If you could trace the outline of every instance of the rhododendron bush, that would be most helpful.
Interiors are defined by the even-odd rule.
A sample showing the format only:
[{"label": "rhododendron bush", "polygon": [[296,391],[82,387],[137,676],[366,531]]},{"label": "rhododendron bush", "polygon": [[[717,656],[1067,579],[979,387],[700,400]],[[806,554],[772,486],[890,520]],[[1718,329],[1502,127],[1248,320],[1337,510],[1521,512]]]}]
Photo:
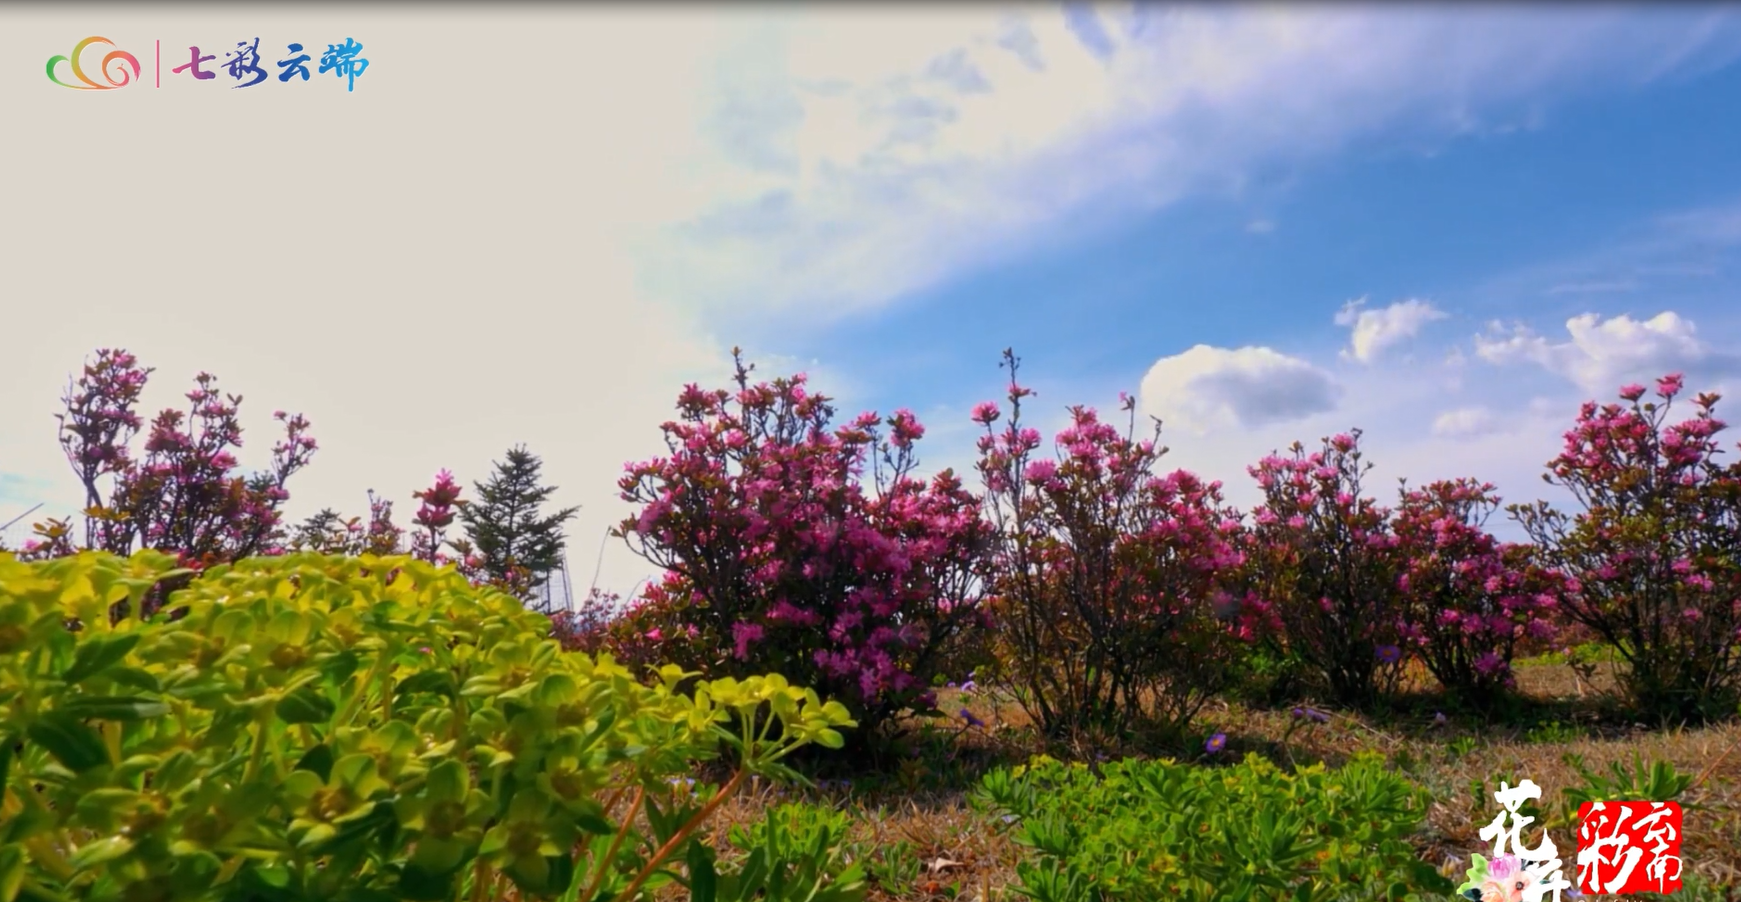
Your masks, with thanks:
[{"label": "rhododendron bush", "polygon": [[1567,581],[1561,574],[1540,564],[1533,546],[1498,541],[1484,526],[1500,502],[1491,484],[1463,479],[1434,482],[1418,490],[1404,490],[1392,523],[1404,566],[1398,582],[1408,643],[1445,688],[1476,707],[1489,706],[1514,685],[1510,664],[1521,643],[1532,639],[1539,645],[1555,637],[1555,620]]},{"label": "rhododendron bush", "polygon": [[[265,471],[244,475],[235,456],[243,444],[238,414],[242,396],[219,393],[215,376],[201,372],[187,396],[188,410],[164,409],[150,422],[141,455],[132,445],[146,423],[135,410],[153,369],[141,367],[134,355],[120,349],[100,349],[63,396],[64,412],[59,415],[61,446],[81,486],[85,500],[83,547],[123,555],[145,547],[173,554],[185,566],[196,570],[254,555],[279,553],[286,538],[281,512],[288,480],[308,463],[317,448],[304,417],[279,411],[273,415],[283,428]],[[36,528],[37,537],[20,550],[27,560],[73,555],[79,548],[70,521],[50,519]],[[141,601],[148,610],[155,608],[164,593],[159,590]],[[125,601],[112,616],[124,613]]]},{"label": "rhododendron bush", "polygon": [[1357,706],[1375,701],[1393,687],[1402,665],[1403,620],[1398,587],[1403,565],[1388,510],[1361,494],[1361,479],[1370,468],[1358,447],[1359,430],[1325,439],[1320,450],[1309,453],[1297,442],[1287,455],[1270,455],[1248,470],[1262,488],[1264,500],[1256,509],[1246,542],[1250,572],[1259,598],[1251,615],[1267,626],[1266,639],[1276,652],[1299,664],[1337,702]]},{"label": "rhododendron bush", "polygon": [[284,430],[266,471],[248,476],[240,475],[235,454],[242,446],[242,429],[237,418],[242,396],[219,394],[214,375],[199,373],[195,389],[187,393],[189,410],[164,409],[151,423],[140,459],[130,445],[144,424],[134,409],[153,369],[140,367],[133,354],[104,348],[65,394],[60,441],[85,493],[86,547],[124,555],[140,547],[171,551],[189,565],[199,567],[279,550],[284,538],[280,512],[288,479],[307,464],[317,447],[303,416],[274,413]]},{"label": "rhododendron bush", "polygon": [[977,501],[948,470],[926,482],[913,477],[915,444],[924,430],[909,411],[899,411],[885,420],[872,412],[835,427],[829,398],[809,392],[803,375],[750,385],[750,369],[737,359],[736,392],[687,386],[678,400],[679,418],[662,426],[671,455],[629,465],[619,488],[640,510],[618,528],[633,549],[668,572],[666,580],[648,589],[628,621],[670,661],[713,675],[777,671],[848,703],[868,729],[904,712],[933,710],[932,680],[952,640],[980,620],[974,562],[985,538]]},{"label": "rhododendron bush", "polygon": [[1544,502],[1513,508],[1513,514],[1553,563],[1576,579],[1565,604],[1567,614],[1612,645],[1626,662],[1625,685],[1641,708],[1667,718],[1732,715],[1741,692],[1741,512],[1741,464],[1720,465],[1717,435],[1726,425],[1714,416],[1717,395],[1697,395],[1690,418],[1671,424],[1670,411],[1684,384],[1676,373],[1658,380],[1655,401],[1645,401],[1646,389],[1638,384],[1621,388],[1622,404],[1585,402],[1559,456],[1549,463],[1549,481],[1568,490],[1581,510],[1570,516]]},{"label": "rhododendron bush", "polygon": [[1034,393],[1016,382],[1017,357],[1007,350],[1009,416],[1001,428],[994,426],[1003,414],[994,402],[979,404],[973,418],[987,430],[979,444],[989,512],[998,536],[991,566],[998,663],[991,676],[1009,689],[1040,727],[1053,736],[1083,730],[1121,732],[1146,719],[1178,731],[1227,680],[1239,641],[1233,623],[1240,606],[1223,584],[1239,567],[1238,514],[1222,506],[1218,485],[1182,471],[1157,476],[1159,425],[1152,439],[1137,440],[1133,399],[1123,398],[1131,424],[1123,431],[1099,419],[1094,409],[1072,407],[1072,424],[1055,436],[1056,455],[1039,455],[1040,434],[1021,423],[1022,401]]}]

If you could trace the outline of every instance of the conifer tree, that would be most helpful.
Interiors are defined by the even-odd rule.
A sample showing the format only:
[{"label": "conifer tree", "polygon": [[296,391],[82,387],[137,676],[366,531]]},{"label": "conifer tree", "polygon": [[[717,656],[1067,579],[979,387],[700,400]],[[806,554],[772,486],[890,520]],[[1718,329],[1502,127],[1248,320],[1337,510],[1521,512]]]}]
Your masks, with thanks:
[{"label": "conifer tree", "polygon": [[566,537],[561,527],[579,511],[577,507],[564,508],[544,517],[539,510],[558,487],[540,485],[541,460],[522,445],[509,449],[504,460],[495,463],[495,470],[487,483],[474,483],[476,498],[459,512],[472,546],[481,560],[480,569],[492,580],[526,594],[543,586],[550,572],[561,565]]}]

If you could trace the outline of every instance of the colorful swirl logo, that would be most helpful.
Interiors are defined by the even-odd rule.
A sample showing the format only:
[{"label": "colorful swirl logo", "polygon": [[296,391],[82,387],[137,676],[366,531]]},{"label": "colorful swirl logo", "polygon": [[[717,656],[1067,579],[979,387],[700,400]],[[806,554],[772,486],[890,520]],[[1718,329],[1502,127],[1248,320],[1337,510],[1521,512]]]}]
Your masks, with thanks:
[{"label": "colorful swirl logo", "polygon": [[[139,62],[132,54],[117,49],[104,56],[100,72],[109,84],[103,86],[84,74],[80,64],[81,53],[91,44],[100,43],[115,46],[108,38],[94,35],[81,41],[74,48],[70,57],[58,55],[51,57],[48,61],[46,69],[48,77],[52,82],[63,87],[81,90],[109,90],[125,86],[140,75],[141,69]],[[69,84],[58,79],[55,72],[56,64],[63,61],[68,62],[74,77],[83,84]],[[125,65],[115,65],[113,75],[110,70],[111,64],[130,64],[132,71],[130,76]]]}]

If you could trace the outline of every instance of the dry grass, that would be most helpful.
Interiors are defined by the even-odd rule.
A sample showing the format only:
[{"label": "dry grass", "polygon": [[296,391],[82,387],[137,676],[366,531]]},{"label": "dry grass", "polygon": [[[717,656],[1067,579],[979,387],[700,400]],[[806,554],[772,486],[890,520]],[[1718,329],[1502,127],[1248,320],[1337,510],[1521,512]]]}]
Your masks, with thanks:
[{"label": "dry grass", "polygon": [[[1687,807],[1682,848],[1686,867],[1718,886],[1741,886],[1741,723],[1686,729],[1654,730],[1619,719],[1597,694],[1612,687],[1612,674],[1598,671],[1595,687],[1585,684],[1563,663],[1521,667],[1519,684],[1528,706],[1505,726],[1458,719],[1435,725],[1431,699],[1418,699],[1413,708],[1377,716],[1332,713],[1329,724],[1296,721],[1287,710],[1266,710],[1217,701],[1199,717],[1202,734],[1225,731],[1230,743],[1216,761],[1233,761],[1252,751],[1283,764],[1341,763],[1360,751],[1377,751],[1432,792],[1434,799],[1420,840],[1424,857],[1461,871],[1469,855],[1488,846],[1476,834],[1499,811],[1491,795],[1501,778],[1528,778],[1545,788],[1540,807],[1550,818],[1561,809],[1560,792],[1583,781],[1565,759],[1568,753],[1579,755],[1591,770],[1604,773],[1611,762],[1664,761],[1699,778],[1681,800]],[[904,858],[918,877],[901,885],[874,885],[872,900],[1011,900],[1019,849],[992,818],[972,810],[965,802],[978,773],[995,764],[1017,762],[1034,750],[1021,712],[981,697],[948,700],[947,711],[966,705],[989,725],[940,743],[924,758],[938,774],[909,773],[908,785],[887,777],[862,779],[848,790],[836,786],[800,791],[756,787],[727,805],[713,827],[720,842],[731,825],[758,821],[769,806],[798,798],[837,805],[853,818],[847,852],[875,863]],[[1569,877],[1575,874],[1576,836],[1562,826],[1553,834]],[[1206,754],[1173,750],[1174,756],[1209,761]]]}]

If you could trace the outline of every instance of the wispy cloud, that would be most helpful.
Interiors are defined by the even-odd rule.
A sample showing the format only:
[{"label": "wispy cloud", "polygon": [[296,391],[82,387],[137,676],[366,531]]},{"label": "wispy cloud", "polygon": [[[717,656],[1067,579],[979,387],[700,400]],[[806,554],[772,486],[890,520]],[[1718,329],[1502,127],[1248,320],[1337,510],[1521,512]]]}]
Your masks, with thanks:
[{"label": "wispy cloud", "polygon": [[[1736,270],[1736,256],[1741,253],[1741,198],[1730,198],[1706,206],[1650,217],[1616,230],[1616,234],[1585,249],[1499,273],[1457,294],[1465,313],[1484,319],[1501,312],[1509,318],[1524,310],[1527,316],[1545,308],[1557,315],[1591,311],[1601,300],[1640,295],[1663,307],[1695,308],[1717,302],[1717,309],[1728,306],[1726,293],[1737,289],[1730,278]],[[1580,310],[1546,304],[1544,299],[1585,308]]]},{"label": "wispy cloud", "polygon": [[1257,219],[1247,223],[1246,230],[1248,233],[1261,235],[1270,233],[1275,230],[1276,225],[1272,220],[1266,219]]},{"label": "wispy cloud", "polygon": [[729,178],[730,189],[655,246],[657,291],[694,302],[806,304],[808,312],[845,311],[952,278],[1045,241],[1070,213],[1093,203],[1102,220],[1148,211],[1187,195],[1237,183],[1259,165],[1296,165],[1379,131],[1404,129],[1427,141],[1449,139],[1482,122],[1538,121],[1541,101],[1621,82],[1640,81],[1731,58],[1741,47],[1739,17],[1678,9],[1477,7],[1300,7],[1070,7],[1068,11],[963,7],[904,17],[849,7],[793,14],[745,44],[738,57],[757,62],[720,71],[716,103],[732,110],[731,128],[712,133],[719,157],[746,161]]},{"label": "wispy cloud", "polygon": [[1432,423],[1432,433],[1437,436],[1452,438],[1459,438],[1483,435],[1495,430],[1498,424],[1497,418],[1491,410],[1482,406],[1455,409],[1441,414]]},{"label": "wispy cloud", "polygon": [[1566,283],[1555,285],[1547,289],[1545,293],[1549,295],[1621,293],[1636,291],[1640,286],[1638,282],[1633,280],[1617,280],[1613,281],[1601,281]]}]

